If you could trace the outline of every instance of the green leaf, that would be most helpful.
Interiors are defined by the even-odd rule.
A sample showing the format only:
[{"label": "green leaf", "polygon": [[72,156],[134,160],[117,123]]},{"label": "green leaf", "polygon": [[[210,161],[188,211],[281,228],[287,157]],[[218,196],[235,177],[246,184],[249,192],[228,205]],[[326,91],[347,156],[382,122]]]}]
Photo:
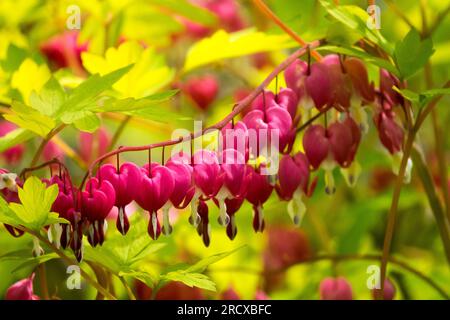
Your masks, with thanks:
[{"label": "green leaf", "polygon": [[422,68],[434,52],[432,40],[430,37],[421,41],[420,34],[415,29],[411,29],[402,41],[397,43],[394,54],[397,66],[403,78],[407,78],[413,75],[421,68]]},{"label": "green leaf", "polygon": [[150,274],[149,272],[144,271],[140,270],[140,271],[119,272],[119,276],[128,276],[136,279],[141,281],[147,285],[148,287],[153,288],[157,285],[160,279],[157,275]]},{"label": "green leaf", "polygon": [[211,26],[218,22],[216,16],[209,11],[198,6],[195,6],[185,0],[149,0],[150,3],[169,9],[171,12],[176,13],[185,17],[200,24],[207,26]]},{"label": "green leaf", "polygon": [[190,287],[197,287],[203,289],[212,291],[216,292],[216,286],[214,282],[207,276],[200,273],[193,273],[180,270],[181,271],[170,272],[160,277],[162,281],[174,281],[181,282]]},{"label": "green leaf", "polygon": [[95,114],[91,112],[86,112],[84,116],[83,117],[79,119],[74,121],[74,124],[76,128],[82,131],[92,133],[96,131],[100,126],[100,121],[99,117]]},{"label": "green leaf", "polygon": [[22,225],[32,229],[38,231],[45,226],[49,218],[51,207],[57,196],[58,192],[58,186],[54,184],[46,188],[46,184],[36,177],[32,176],[26,180],[22,188],[18,187],[18,195],[21,203],[10,203],[9,207],[15,214],[20,221]]},{"label": "green leaf", "polygon": [[19,68],[21,64],[28,56],[28,52],[24,49],[19,47],[14,44],[10,44],[7,49],[6,56],[4,60],[0,62],[0,65],[3,70],[7,72],[13,72]]},{"label": "green leaf", "polygon": [[399,72],[395,66],[389,61],[378,57],[375,57],[360,49],[355,47],[345,47],[330,45],[320,47],[316,49],[319,51],[328,51],[347,55],[357,57],[369,63],[371,63],[387,70],[393,74],[398,76]]},{"label": "green leaf", "polygon": [[22,143],[30,139],[35,136],[34,135],[31,131],[21,128],[19,128],[12,131],[1,137],[0,138],[0,152],[1,152],[21,143]]},{"label": "green leaf", "polygon": [[184,72],[188,72],[195,68],[208,64],[216,62],[220,62],[225,59],[233,58],[253,54],[260,52],[274,51],[298,46],[298,44],[292,41],[288,35],[269,35],[251,28],[233,33],[228,33],[222,30],[218,31],[211,36],[195,43],[189,50],[186,57],[186,61],[184,67]]},{"label": "green leaf", "polygon": [[[72,91],[68,98],[61,106],[58,114],[64,115],[66,113],[74,113],[78,111],[88,111],[91,109],[95,108],[96,100],[100,94],[109,89],[120,79],[132,69],[133,65],[128,65],[126,66],[106,74],[102,76],[97,74],[94,75],[89,78]],[[77,119],[83,118],[81,116]]]},{"label": "green leaf", "polygon": [[246,246],[244,245],[242,246],[237,248],[233,250],[213,255],[203,259],[199,261],[193,265],[184,270],[190,272],[203,272],[208,266],[217,262],[225,258]]},{"label": "green leaf", "polygon": [[408,89],[400,89],[394,86],[393,89],[399,93],[405,98],[412,102],[416,103],[421,107],[425,106],[426,105],[437,96],[443,95],[450,94],[450,88],[437,88],[424,91],[420,93],[418,93]]},{"label": "green leaf", "polygon": [[55,126],[55,121],[51,118],[47,116],[40,113],[34,109],[22,103],[17,101],[13,101],[11,108],[12,113],[3,115],[5,119],[17,125],[22,128],[27,129],[43,137],[47,136],[47,135]]},{"label": "green leaf", "polygon": [[100,264],[117,274],[120,272],[138,272],[140,263],[157,251],[163,248],[167,244],[153,241],[148,235],[147,232],[146,222],[138,215],[134,215],[130,222],[133,228],[130,228],[129,232],[124,236],[118,232],[108,238],[102,246],[93,248],[88,245],[85,249],[85,260],[96,262]]},{"label": "green leaf", "polygon": [[24,260],[24,262],[20,264],[10,272],[15,273],[23,269],[28,267],[29,268],[33,267],[34,268],[39,265],[48,261],[59,258],[59,256],[55,253],[50,253],[35,257],[30,257]]},{"label": "green leaf", "polygon": [[9,207],[7,202],[5,201],[3,197],[0,197],[0,222],[14,226],[19,226],[21,223],[21,221]]},{"label": "green leaf", "polygon": [[154,108],[158,108],[160,104],[169,101],[174,95],[178,93],[178,90],[171,90],[158,93],[154,94],[141,99],[128,98],[122,99],[109,99],[105,101],[104,105],[98,108],[97,111],[108,112],[129,112],[143,109]]},{"label": "green leaf", "polygon": [[368,13],[359,7],[354,5],[342,5],[336,6],[332,1],[328,0],[319,0],[321,4],[330,15],[334,18],[340,22],[346,27],[359,33],[361,36],[378,45],[385,50],[388,54],[392,54],[393,49],[386,39],[383,37],[379,31],[375,29],[371,29],[367,27],[367,22],[369,18]]},{"label": "green leaf", "polygon": [[56,114],[65,100],[66,98],[66,94],[58,81],[52,76],[49,80],[44,86],[41,90],[39,94],[35,91],[32,92],[30,96],[30,105],[42,114],[49,116]]},{"label": "green leaf", "polygon": [[136,99],[143,98],[152,94],[166,85],[173,79],[174,74],[174,70],[167,66],[164,56],[157,54],[153,48],[148,48],[144,49],[139,43],[133,41],[129,41],[122,44],[117,48],[109,48],[106,53],[105,57],[86,52],[82,54],[83,66],[91,73],[98,73],[102,75],[126,65],[134,64],[133,66],[125,76],[114,84],[113,89],[120,93],[122,98],[126,98],[131,97]]}]

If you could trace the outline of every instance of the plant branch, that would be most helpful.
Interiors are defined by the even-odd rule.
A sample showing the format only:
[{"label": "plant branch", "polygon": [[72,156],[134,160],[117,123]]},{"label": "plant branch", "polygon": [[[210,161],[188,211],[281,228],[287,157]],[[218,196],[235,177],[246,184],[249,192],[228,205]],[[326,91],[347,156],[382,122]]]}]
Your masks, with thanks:
[{"label": "plant branch", "polygon": [[127,115],[121,122],[117,129],[116,130],[111,140],[108,150],[109,151],[113,150],[113,149],[120,137],[124,130],[126,126],[130,121],[132,117],[129,115]]},{"label": "plant branch", "polygon": [[129,298],[131,300],[136,300],[136,298],[132,290],[124,278],[125,277],[119,276],[119,278],[126,290]]},{"label": "plant branch", "polygon": [[383,297],[384,293],[384,283],[386,278],[387,270],[387,265],[389,258],[391,244],[395,228],[395,226],[399,201],[402,187],[404,183],[404,178],[406,170],[407,164],[412,148],[415,137],[415,131],[410,129],[409,128],[408,132],[399,171],[395,183],[393,196],[390,209],[389,211],[383,247],[383,251],[381,261],[381,275],[380,279],[381,283],[381,290],[377,291],[378,297]]},{"label": "plant branch", "polygon": [[51,131],[42,141],[37,150],[29,166],[30,167],[31,167],[35,166],[37,162],[38,162],[45,147],[50,140],[62,130],[64,129],[66,125],[65,124],[61,124],[56,128]]},{"label": "plant branch", "polygon": [[[257,8],[276,24],[297,42],[302,46],[304,46],[308,44],[295,32],[289,27],[281,21],[269,7],[261,0],[253,0],[253,2]],[[315,50],[311,50],[311,54],[318,62],[322,59],[321,55],[316,51]]]}]

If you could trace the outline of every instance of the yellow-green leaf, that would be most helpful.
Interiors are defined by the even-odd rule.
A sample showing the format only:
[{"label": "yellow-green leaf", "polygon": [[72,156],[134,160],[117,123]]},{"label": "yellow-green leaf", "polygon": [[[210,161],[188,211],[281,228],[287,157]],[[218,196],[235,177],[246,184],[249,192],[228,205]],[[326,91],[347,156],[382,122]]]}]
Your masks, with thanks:
[{"label": "yellow-green leaf", "polygon": [[36,62],[29,58],[26,58],[22,63],[17,71],[13,74],[11,82],[11,86],[16,89],[21,93],[25,103],[29,103],[30,94],[34,91],[39,91],[50,78],[51,74],[49,68],[44,64],[38,65]]},{"label": "yellow-green leaf", "polygon": [[247,29],[233,33],[228,33],[222,30],[218,31],[211,36],[196,43],[189,49],[186,59],[184,70],[186,72],[198,67],[225,59],[243,56],[263,52],[273,51],[297,46],[298,44],[294,42],[286,35],[271,35],[251,29]]}]

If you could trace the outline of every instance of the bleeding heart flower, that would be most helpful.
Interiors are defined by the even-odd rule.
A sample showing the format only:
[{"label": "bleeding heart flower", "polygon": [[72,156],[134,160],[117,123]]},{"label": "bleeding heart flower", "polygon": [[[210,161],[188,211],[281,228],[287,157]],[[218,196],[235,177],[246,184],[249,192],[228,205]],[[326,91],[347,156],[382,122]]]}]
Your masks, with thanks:
[{"label": "bleeding heart flower", "polygon": [[223,173],[224,179],[223,185],[215,197],[215,198],[219,207],[219,224],[226,227],[230,221],[230,216],[226,213],[228,212],[225,201],[226,199],[243,198],[247,190],[248,184],[247,168],[245,158],[242,154],[234,149],[226,149],[221,154],[221,169]]},{"label": "bleeding heart flower", "polygon": [[207,205],[205,201],[201,200],[199,200],[197,211],[200,217],[200,222],[197,227],[197,231],[198,233],[202,238],[203,242],[206,247],[208,247],[210,243],[211,230],[209,222],[209,218],[208,214],[209,210]]},{"label": "bleeding heart flower", "polygon": [[347,110],[350,106],[350,102],[352,94],[352,84],[349,75],[343,72],[343,67],[340,61],[339,55],[331,54],[324,57],[321,61],[322,64],[326,65],[328,69],[328,73],[331,85],[331,98],[328,104],[332,106],[341,111]]},{"label": "bleeding heart flower", "polygon": [[90,163],[100,156],[106,153],[110,144],[111,138],[109,134],[105,128],[101,127],[95,133],[80,132],[79,137],[79,152],[80,156],[86,163]]},{"label": "bleeding heart flower", "polygon": [[[63,160],[64,156],[64,152],[63,151],[55,142],[51,141],[49,141],[44,148],[44,149],[42,154],[45,161],[49,161],[56,158],[60,160]],[[54,166],[57,167],[57,166],[58,165]]]},{"label": "bleeding heart flower", "polygon": [[278,94],[276,96],[271,90],[265,90],[254,99],[251,105],[251,110],[260,110],[262,111],[267,110],[273,107],[280,107],[286,110],[290,114],[293,121],[294,121],[296,116],[297,110],[298,100],[297,96],[293,90],[289,88],[281,88]]},{"label": "bleeding heart flower", "polygon": [[327,278],[322,281],[320,285],[320,294],[321,300],[352,300],[353,296],[352,294],[352,290],[351,286],[346,279],[342,277],[336,278]]},{"label": "bleeding heart flower", "polygon": [[386,99],[389,104],[393,106],[400,105],[404,104],[404,99],[399,93],[392,89],[393,86],[396,86],[397,88],[401,87],[399,79],[384,69],[380,69],[380,90],[383,95],[384,99]]},{"label": "bleeding heart flower", "polygon": [[142,208],[148,211],[150,215],[148,229],[149,235],[155,240],[159,237],[161,230],[160,224],[158,220],[157,211],[163,207],[169,200],[172,193],[173,193],[175,181],[171,170],[168,168],[157,163],[153,163],[149,166],[148,164],[141,168],[142,176],[141,182],[137,192],[136,201]]},{"label": "bleeding heart flower", "polygon": [[279,183],[276,187],[276,190],[281,199],[288,201],[289,199],[288,208],[288,212],[295,224],[299,226],[306,211],[306,207],[302,201],[303,196],[308,194],[309,174],[309,163],[307,158],[303,153],[299,152],[295,156],[285,155],[282,158],[279,165],[278,178]]},{"label": "bleeding heart flower", "polygon": [[401,126],[397,124],[394,118],[394,114],[391,112],[381,112],[375,116],[374,121],[378,131],[379,138],[381,142],[392,155],[402,150],[403,139],[404,137],[404,132]]},{"label": "bleeding heart flower", "polygon": [[15,283],[7,289],[5,296],[5,300],[41,300],[38,296],[33,293],[33,282],[35,274],[33,273],[30,277],[19,281]]},{"label": "bleeding heart flower", "polygon": [[286,84],[288,88],[292,89],[297,96],[298,101],[301,101],[305,95],[305,85],[304,81],[308,71],[308,64],[300,59],[296,59],[293,63],[288,66],[284,72],[284,76]]},{"label": "bleeding heart flower", "polygon": [[[256,139],[249,139],[250,142],[255,141],[258,146],[254,146],[251,142],[250,149],[250,153],[257,158],[263,148],[272,145],[277,148],[277,142],[278,142],[278,151],[283,152],[292,140],[291,134],[292,128],[292,119],[289,113],[285,109],[277,107],[272,107],[264,111],[258,110],[254,110],[248,113],[242,120],[246,125],[249,130],[249,135],[253,133]],[[274,141],[273,139],[278,137],[278,141]]]},{"label": "bleeding heart flower", "polygon": [[347,57],[343,62],[343,66],[351,81],[354,89],[354,91],[359,98],[360,101],[356,103],[359,107],[361,104],[361,102],[369,103],[373,101],[375,97],[374,84],[369,82],[369,79],[367,69],[362,60],[352,57]]},{"label": "bleeding heart flower", "polygon": [[[387,278],[386,277],[384,284],[384,289],[383,300],[393,300],[395,296],[396,292],[396,289],[392,282]],[[378,289],[373,289],[372,292],[373,298],[376,299],[377,299],[377,294]],[[379,289],[380,291],[382,290],[380,289]]]},{"label": "bleeding heart flower", "polygon": [[193,100],[200,109],[205,110],[209,107],[216,97],[219,90],[219,85],[217,79],[212,75],[203,75],[205,76],[194,77],[190,78],[184,85],[183,91]]},{"label": "bleeding heart flower", "polygon": [[115,199],[116,197],[114,188],[110,182],[106,180],[99,181],[97,178],[93,177],[88,180],[85,191],[79,192],[79,200],[82,217],[88,220],[90,224],[89,227],[88,239],[92,246],[96,246],[98,244],[102,244],[104,240],[104,236],[105,220],[115,203]]},{"label": "bleeding heart flower", "polygon": [[333,100],[333,89],[332,78],[330,75],[330,71],[328,66],[324,64],[320,63],[315,63],[311,65],[309,74],[305,78],[304,83],[306,92],[304,106],[308,111],[311,107],[311,102],[308,100],[311,99],[314,105],[318,110],[322,110],[329,105]]},{"label": "bleeding heart flower", "polygon": [[200,221],[200,217],[197,212],[198,200],[201,196],[205,200],[213,198],[216,196],[223,184],[224,179],[224,175],[221,171],[219,161],[215,152],[207,150],[200,150],[194,154],[193,161],[193,180],[196,190],[191,205],[191,212],[190,223],[196,227]]},{"label": "bleeding heart flower", "polygon": [[195,192],[195,188],[192,184],[192,177],[193,169],[190,165],[191,157],[183,153],[179,153],[179,154],[172,156],[165,166],[172,171],[172,175],[174,179],[174,189],[170,197],[170,205],[163,206],[163,228],[162,230],[165,235],[169,235],[172,231],[172,229],[169,218],[169,211],[171,206],[172,206],[178,209],[183,209],[187,207],[193,198]]},{"label": "bleeding heart flower", "polygon": [[274,187],[269,183],[268,176],[262,175],[261,176],[259,167],[256,171],[252,166],[248,165],[247,170],[249,177],[249,187],[247,191],[246,198],[253,206],[254,213],[253,222],[253,227],[256,232],[262,232],[265,226],[263,208],[263,204],[267,201],[271,194]]},{"label": "bleeding heart flower", "polygon": [[239,13],[240,11],[239,6],[237,1],[231,0],[214,0],[212,1],[195,1],[197,2],[217,15],[221,24],[226,31],[230,32],[234,32],[243,29],[245,26],[245,24],[241,17]]},{"label": "bleeding heart flower", "polygon": [[42,44],[40,48],[42,53],[50,60],[57,69],[62,68],[69,67],[79,75],[84,73],[84,70],[82,66],[81,53],[88,50],[88,44],[86,43],[81,44],[78,42],[79,32],[75,31],[70,31],[59,35],[57,35]]},{"label": "bleeding heart flower", "polygon": [[[19,144],[4,151],[0,153],[1,157],[4,158],[7,163],[13,165],[19,163],[22,158],[25,149],[24,145],[20,144]],[[0,137],[3,137],[17,128],[15,125],[9,122],[5,121],[1,121],[0,124]]]},{"label": "bleeding heart flower", "polygon": [[139,167],[134,164],[129,162],[125,162],[118,169],[111,164],[104,164],[99,170],[97,175],[98,179],[109,181],[115,190],[115,205],[118,209],[118,214],[116,224],[117,229],[124,235],[129,231],[129,221],[124,208],[135,199],[138,189],[135,187],[140,185],[141,179],[141,172]]},{"label": "bleeding heart flower", "polygon": [[249,140],[248,131],[247,127],[244,122],[239,121],[233,125],[231,122],[226,125],[221,129],[220,134],[220,143],[219,150],[233,149],[245,155],[245,160],[248,161],[249,157]]}]

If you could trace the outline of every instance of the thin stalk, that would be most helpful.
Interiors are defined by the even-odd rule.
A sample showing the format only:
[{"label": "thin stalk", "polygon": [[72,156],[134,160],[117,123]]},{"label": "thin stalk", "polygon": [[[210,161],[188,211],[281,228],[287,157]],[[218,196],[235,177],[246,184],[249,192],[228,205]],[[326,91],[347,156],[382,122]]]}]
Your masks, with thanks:
[{"label": "thin stalk", "polygon": [[406,170],[408,160],[410,156],[413,144],[415,137],[415,130],[408,130],[407,139],[403,151],[403,155],[400,166],[399,172],[395,183],[393,196],[388,216],[388,222],[386,228],[385,236],[384,240],[382,257],[381,262],[381,275],[380,279],[381,283],[381,290],[376,292],[381,298],[384,294],[384,283],[386,278],[387,270],[387,264],[389,259],[389,255],[391,247],[392,238],[394,233],[398,207],[401,190],[404,183],[404,178]]},{"label": "thin stalk", "polygon": [[38,271],[39,275],[40,285],[42,297],[45,300],[50,300],[50,298],[47,281],[46,271],[45,266],[44,264],[40,264],[38,267]]},{"label": "thin stalk", "polygon": [[[258,9],[290,36],[302,46],[305,46],[307,43],[295,32],[289,27],[281,21],[269,7],[261,0],[253,0],[253,2]],[[311,54],[318,62],[322,59],[321,55],[316,51],[315,50],[311,50]]]},{"label": "thin stalk", "polygon": [[126,290],[129,298],[131,300],[136,300],[136,298],[132,290],[124,278],[125,277],[119,276],[119,278]]},{"label": "thin stalk", "polygon": [[29,166],[30,167],[31,167],[35,166],[37,162],[38,162],[45,147],[50,140],[62,130],[64,129],[66,125],[65,124],[61,124],[61,125],[54,129],[43,139],[36,152]]},{"label": "thin stalk", "polygon": [[111,140],[109,147],[108,146],[108,151],[110,151],[114,149],[114,147],[118,141],[126,126],[130,121],[132,117],[129,115],[127,115],[120,124],[116,130]]}]

